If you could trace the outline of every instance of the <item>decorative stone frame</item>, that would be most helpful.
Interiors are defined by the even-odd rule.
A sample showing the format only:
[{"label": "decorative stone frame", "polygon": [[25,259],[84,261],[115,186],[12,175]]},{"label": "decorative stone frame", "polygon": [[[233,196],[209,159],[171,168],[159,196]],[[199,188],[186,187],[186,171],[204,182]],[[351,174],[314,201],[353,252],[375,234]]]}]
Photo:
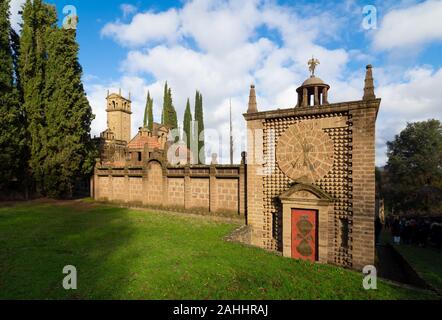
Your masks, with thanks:
[{"label": "decorative stone frame", "polygon": [[291,258],[291,247],[292,243],[291,234],[292,230],[291,221],[292,209],[305,209],[317,211],[318,223],[317,222],[318,232],[318,251],[317,256],[320,263],[328,263],[329,233],[329,218],[330,214],[333,209],[333,198],[315,185],[296,182],[290,188],[279,196],[279,198],[282,204],[282,236],[283,256]]}]

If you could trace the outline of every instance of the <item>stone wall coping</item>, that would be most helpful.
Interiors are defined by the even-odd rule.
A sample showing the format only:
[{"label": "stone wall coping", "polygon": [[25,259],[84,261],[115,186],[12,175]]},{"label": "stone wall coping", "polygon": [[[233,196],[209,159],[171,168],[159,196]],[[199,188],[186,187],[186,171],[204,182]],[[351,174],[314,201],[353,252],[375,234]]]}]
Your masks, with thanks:
[{"label": "stone wall coping", "polygon": [[[185,168],[194,169],[209,169],[215,167],[213,168],[220,169],[237,169],[241,168],[242,164],[232,164],[234,165],[226,164],[218,164],[216,165],[168,165],[167,164],[166,169],[187,169]],[[143,170],[146,165],[147,164],[143,164],[138,166],[122,166],[102,165],[98,164],[96,169],[105,170]]]}]

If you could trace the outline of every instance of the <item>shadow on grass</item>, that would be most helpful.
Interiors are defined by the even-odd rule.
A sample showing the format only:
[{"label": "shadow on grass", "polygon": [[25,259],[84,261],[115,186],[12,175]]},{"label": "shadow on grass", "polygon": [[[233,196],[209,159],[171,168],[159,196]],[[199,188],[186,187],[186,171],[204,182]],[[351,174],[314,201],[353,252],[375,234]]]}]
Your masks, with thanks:
[{"label": "shadow on grass", "polygon": [[[19,204],[19,205],[0,208],[0,299],[74,299],[97,298],[113,298],[115,294],[126,290],[127,278],[130,273],[128,259],[123,248],[129,244],[135,232],[133,220],[127,218],[127,209],[106,207],[88,208],[76,208],[69,205],[37,204]],[[62,286],[64,275],[62,271],[65,265],[74,265],[78,270],[78,290],[65,290]]]}]

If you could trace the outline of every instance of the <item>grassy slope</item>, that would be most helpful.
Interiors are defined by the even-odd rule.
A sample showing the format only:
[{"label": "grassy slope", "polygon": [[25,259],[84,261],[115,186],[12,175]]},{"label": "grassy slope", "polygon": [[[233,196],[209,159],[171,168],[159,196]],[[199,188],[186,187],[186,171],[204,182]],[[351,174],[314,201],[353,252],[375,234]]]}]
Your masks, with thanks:
[{"label": "grassy slope", "polygon": [[[0,299],[45,299],[215,299],[404,299],[433,297],[425,294],[391,286],[378,281],[378,290],[366,291],[362,289],[362,274],[327,265],[311,264],[281,257],[263,250],[226,242],[221,239],[238,226],[233,223],[212,221],[208,219],[156,213],[97,205],[93,206],[83,204],[79,206],[35,203],[0,208]],[[76,266],[78,271],[78,291],[66,291],[61,286],[63,277],[62,268],[68,264]]]}]

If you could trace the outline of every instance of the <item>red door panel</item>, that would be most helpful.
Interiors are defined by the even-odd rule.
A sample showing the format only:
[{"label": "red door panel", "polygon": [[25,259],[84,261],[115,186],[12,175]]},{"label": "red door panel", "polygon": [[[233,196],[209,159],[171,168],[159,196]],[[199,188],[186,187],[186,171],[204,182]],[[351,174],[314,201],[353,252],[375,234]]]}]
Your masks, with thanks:
[{"label": "red door panel", "polygon": [[292,233],[291,237],[292,245],[292,258],[314,261],[317,261],[317,212],[313,210],[292,209],[291,226]]}]

